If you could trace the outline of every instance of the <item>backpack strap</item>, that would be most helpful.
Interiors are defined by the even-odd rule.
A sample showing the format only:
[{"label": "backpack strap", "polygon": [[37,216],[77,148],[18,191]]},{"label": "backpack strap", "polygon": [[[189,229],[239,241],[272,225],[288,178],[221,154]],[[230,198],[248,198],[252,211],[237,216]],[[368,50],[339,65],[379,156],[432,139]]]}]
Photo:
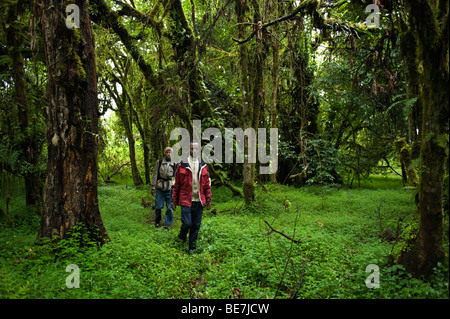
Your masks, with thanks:
[{"label": "backpack strap", "polygon": [[[163,158],[161,158],[160,160],[159,158],[158,165],[157,176],[157,180],[164,180],[166,179],[162,179],[160,175],[160,170],[161,164],[163,160]],[[173,173],[172,177],[175,177],[178,164],[174,162],[170,162],[172,163],[171,165],[173,168]]]},{"label": "backpack strap", "polygon": [[161,164],[163,159],[161,159],[163,158],[159,159],[158,164],[157,176],[157,180],[158,180],[162,179],[160,177],[160,170]]}]

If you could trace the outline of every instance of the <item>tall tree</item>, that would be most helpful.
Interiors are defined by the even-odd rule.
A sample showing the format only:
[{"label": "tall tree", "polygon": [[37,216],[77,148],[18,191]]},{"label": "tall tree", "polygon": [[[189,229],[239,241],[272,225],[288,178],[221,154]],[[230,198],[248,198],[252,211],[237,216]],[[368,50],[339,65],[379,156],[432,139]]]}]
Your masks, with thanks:
[{"label": "tall tree", "polygon": [[[133,122],[137,123],[137,115],[133,107],[134,102],[131,95],[131,90],[129,82],[130,80],[128,75],[131,69],[131,59],[125,58],[116,59],[114,55],[120,55],[119,51],[113,51],[110,57],[114,67],[114,71],[109,71],[111,85],[103,78],[103,82],[109,93],[110,97],[114,100],[117,107],[118,113],[127,138],[132,176],[134,185],[137,186],[144,184],[140,175],[136,160],[136,149],[135,145],[136,143],[133,131]],[[119,93],[117,85],[120,85],[121,92]]]},{"label": "tall tree", "polygon": [[63,14],[71,1],[40,0],[41,22],[48,74],[47,140],[48,150],[46,190],[42,220],[37,240],[47,237],[55,237],[64,238],[71,227],[81,223],[94,239],[103,243],[108,237],[99,212],[97,188],[98,109],[97,84],[93,37],[90,23],[87,0],[76,0],[75,4],[79,10],[79,27],[67,28]]},{"label": "tall tree", "polygon": [[[241,101],[245,128],[251,128],[253,124],[251,97],[252,97],[249,80],[249,65],[248,61],[249,55],[247,44],[243,43],[239,48],[240,65],[241,73],[240,91],[242,95]],[[245,155],[243,169],[243,192],[246,204],[248,204],[253,200],[255,195],[254,188],[254,181],[253,177],[254,173],[254,165],[248,162],[248,156]],[[244,1],[236,0],[236,10],[238,26],[238,36],[242,39],[245,35],[245,28],[244,24],[246,20],[246,15],[249,10],[248,2]],[[248,154],[248,143],[246,143],[245,154]]]},{"label": "tall tree", "polygon": [[191,114],[192,118],[199,118],[209,116],[213,116],[212,108],[209,102],[206,91],[201,70],[197,65],[197,51],[194,33],[186,17],[180,0],[173,0],[166,3],[169,8],[169,12],[171,19],[171,41],[174,52],[174,57],[179,66],[179,72],[182,79],[186,79],[188,84],[188,92],[189,102],[191,106]]},{"label": "tall tree", "polygon": [[32,127],[35,124],[32,120],[32,110],[26,90],[26,78],[24,66],[24,58],[22,54],[23,46],[25,41],[24,18],[24,14],[26,7],[25,1],[19,0],[7,6],[8,12],[6,21],[6,40],[8,48],[8,53],[12,61],[12,72],[14,83],[15,100],[17,105],[20,136],[18,143],[25,161],[29,167],[23,174],[25,182],[26,205],[35,205],[39,214],[43,199],[43,181],[40,176],[40,172],[36,165],[38,161],[42,148],[43,141]]},{"label": "tall tree", "polygon": [[410,17],[409,27],[413,33],[417,49],[409,53],[415,55],[416,64],[423,66],[421,75],[419,79],[422,86],[420,94],[422,109],[421,145],[420,152],[421,163],[419,193],[420,224],[415,245],[403,258],[403,262],[408,270],[416,275],[430,275],[438,262],[442,261],[444,257],[443,244],[443,232],[444,228],[443,213],[443,184],[445,172],[445,164],[447,160],[446,143],[448,131],[449,107],[449,53],[448,49],[449,13],[449,1],[419,0],[408,2],[406,6]]},{"label": "tall tree", "polygon": [[[183,120],[188,130],[192,131],[192,118],[200,118],[213,115],[212,108],[209,102],[201,70],[198,65],[195,41],[193,31],[186,17],[180,0],[162,1],[156,3],[150,13],[146,15],[129,5],[121,1],[114,1],[121,7],[117,12],[111,9],[104,0],[94,0],[91,7],[94,21],[112,29],[119,37],[125,47],[137,64],[148,82],[160,96],[167,95],[163,72],[155,73],[154,68],[140,48],[141,44],[136,37],[132,36],[122,21],[122,17],[132,17],[152,28],[159,37],[162,35],[169,40],[173,50],[173,57],[178,67],[178,73],[182,81],[187,81],[187,103],[181,103],[174,109]],[[159,23],[155,21],[157,14],[161,14]]]},{"label": "tall tree", "polygon": [[[280,55],[279,45],[278,40],[273,40],[272,43],[273,56],[272,71],[272,91],[270,115],[270,124],[271,128],[277,128],[277,106],[279,85]],[[273,4],[273,13],[276,17],[279,13],[279,9],[281,5],[279,1],[275,1]],[[277,183],[276,172],[270,175],[270,179],[273,184]],[[274,32],[279,28],[276,24],[274,27]]]},{"label": "tall tree", "polygon": [[[242,96],[242,105],[244,124],[244,128],[253,128],[255,131],[255,138],[257,138],[258,127],[261,123],[261,116],[265,103],[265,96],[266,90],[264,78],[264,74],[265,62],[269,48],[267,45],[271,33],[268,28],[276,25],[283,21],[289,20],[300,14],[302,15],[307,13],[311,14],[317,7],[317,1],[306,1],[302,3],[290,13],[266,23],[262,23],[264,19],[261,7],[269,8],[269,2],[265,2],[261,4],[259,0],[246,1],[236,0],[236,11],[238,26],[238,33],[239,39],[232,39],[240,45],[239,50],[240,57],[241,79],[240,89]],[[250,203],[254,199],[255,193],[254,187],[255,177],[255,163],[248,163],[248,157],[245,157],[243,171],[243,191],[246,203]],[[276,100],[272,99],[271,118],[272,125],[276,124]],[[278,50],[276,45],[274,48],[274,70],[279,69],[278,60]],[[275,82],[272,94],[276,99],[277,84],[279,83],[275,75],[271,82]],[[253,23],[246,22],[248,12],[253,12]],[[253,30],[247,37],[245,30],[249,25],[253,26]],[[248,154],[248,147],[245,147],[245,154]],[[276,38],[271,40],[278,41]]]}]

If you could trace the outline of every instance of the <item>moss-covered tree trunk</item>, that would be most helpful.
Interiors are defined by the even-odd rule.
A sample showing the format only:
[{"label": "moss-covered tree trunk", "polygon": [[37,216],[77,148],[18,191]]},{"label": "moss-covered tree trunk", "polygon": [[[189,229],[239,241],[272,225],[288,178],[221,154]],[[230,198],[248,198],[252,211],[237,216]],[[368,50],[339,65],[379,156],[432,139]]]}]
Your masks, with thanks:
[{"label": "moss-covered tree trunk", "polygon": [[41,21],[48,76],[47,97],[48,101],[47,114],[47,136],[48,152],[46,190],[43,213],[37,240],[47,237],[64,238],[72,227],[79,224],[97,241],[104,242],[108,237],[99,212],[97,184],[98,116],[97,81],[93,39],[88,10],[88,2],[84,0],[74,1],[79,8],[80,18],[79,28],[67,29],[64,18],[61,14],[72,1],[63,1],[41,0]]},{"label": "moss-covered tree trunk", "polygon": [[409,146],[404,138],[394,141],[394,148],[399,155],[401,165],[402,169],[402,176],[404,185],[408,180],[411,187],[417,185],[417,180],[416,169],[410,166],[412,163],[410,146]]},{"label": "moss-covered tree trunk", "polygon": [[[134,100],[132,94],[133,89],[130,89],[129,79],[133,77],[132,68],[130,67],[131,61],[128,59],[119,61],[112,54],[111,57],[114,67],[118,74],[111,74],[113,84],[111,86],[108,82],[104,81],[104,84],[110,95],[113,99],[117,107],[117,111],[128,142],[128,146],[131,170],[133,182],[135,186],[139,186],[143,184],[143,181],[140,175],[136,160],[136,153],[135,140],[133,132],[133,123],[138,123],[138,128],[140,125],[136,113],[133,107]],[[122,90],[120,94],[117,85],[120,85]]]},{"label": "moss-covered tree trunk", "polygon": [[410,27],[415,34],[417,50],[417,64],[422,65],[423,69],[420,80],[422,85],[421,96],[422,105],[421,150],[420,148],[421,163],[419,193],[419,199],[420,223],[416,241],[414,246],[404,257],[403,261],[408,271],[417,276],[431,274],[437,263],[443,260],[444,256],[443,245],[443,184],[445,172],[445,163],[447,159],[446,148],[446,134],[448,130],[449,109],[448,48],[448,1],[429,1],[421,0],[409,2],[408,9],[411,19]]},{"label": "moss-covered tree trunk", "polygon": [[23,56],[21,51],[25,37],[24,38],[22,27],[23,12],[25,11],[25,1],[18,1],[10,4],[8,7],[6,36],[6,40],[8,47],[8,53],[12,61],[12,72],[14,83],[15,100],[17,105],[18,112],[19,126],[22,138],[19,142],[25,161],[33,168],[24,173],[26,205],[36,205],[36,211],[39,215],[43,201],[43,181],[40,176],[40,171],[37,167],[38,159],[42,151],[42,143],[38,137],[29,132],[33,132],[31,128],[35,123],[29,120],[30,116],[30,107],[26,91],[25,73]]},{"label": "moss-covered tree trunk", "polygon": [[[148,186],[151,182],[150,177],[151,172],[150,169],[150,140],[151,132],[149,120],[149,117],[151,110],[146,107],[149,105],[148,100],[148,96],[145,92],[143,83],[139,83],[136,90],[134,90],[132,98],[136,106],[135,116],[134,116],[136,124],[141,136],[143,149],[144,169],[145,182]],[[145,100],[145,103],[142,101]]]},{"label": "moss-covered tree trunk", "polygon": [[171,33],[171,40],[174,53],[174,57],[178,64],[179,73],[182,79],[186,79],[188,84],[188,92],[189,102],[191,106],[191,114],[192,118],[213,117],[212,107],[209,102],[201,70],[197,65],[196,56],[196,44],[193,31],[187,20],[180,0],[171,0],[170,16],[172,20]]},{"label": "moss-covered tree trunk", "polygon": [[133,133],[133,107],[130,100],[126,103],[127,97],[125,99],[126,93],[124,92],[122,101],[116,101],[119,112],[118,112],[127,137],[131,169],[133,182],[135,186],[139,186],[143,184],[143,181],[140,175],[136,160],[136,154],[135,139]]},{"label": "moss-covered tree trunk", "polygon": [[[401,53],[404,63],[407,76],[406,78],[407,84],[407,99],[410,100],[418,97],[420,93],[420,86],[419,80],[420,74],[418,69],[419,65],[417,64],[415,35],[413,30],[404,22],[402,25],[402,35],[400,40],[401,46]],[[417,143],[419,139],[419,134],[421,126],[422,107],[422,103],[421,99],[418,99],[411,107],[411,109],[408,115],[408,144],[412,145],[413,143]],[[411,153],[413,160],[418,157]]]},{"label": "moss-covered tree trunk", "polygon": [[[248,78],[249,74],[248,73],[249,69],[248,62],[248,50],[247,43],[239,44],[239,60],[241,75],[240,84],[241,100],[243,119],[241,124],[246,128],[252,126],[251,108],[250,101],[251,103],[250,84]],[[254,184],[252,177],[252,169],[254,169],[248,161],[248,157],[244,156],[243,173],[243,193],[246,204],[249,204],[253,200],[255,195]],[[245,27],[242,23],[246,22],[246,14],[249,10],[248,5],[245,1],[236,0],[235,4],[235,8],[237,16],[238,27],[238,35],[241,39],[245,37]],[[244,149],[245,154],[248,154],[248,144]]]},{"label": "moss-covered tree trunk", "polygon": [[[279,50],[279,46],[277,41],[273,41],[272,45],[273,51],[272,79],[272,86],[273,84],[272,93],[271,106],[270,115],[271,119],[270,122],[271,128],[277,128],[277,102],[279,82],[279,75],[278,77],[280,63]],[[276,172],[270,175],[271,184],[277,183]],[[275,6],[276,7],[278,6],[278,2]],[[276,10],[276,14],[279,12]]]},{"label": "moss-covered tree trunk", "polygon": [[265,53],[263,52],[261,39],[257,39],[252,55],[251,70],[249,76],[252,80],[250,82],[250,94],[249,98],[250,102],[247,106],[247,110],[244,114],[245,124],[245,129],[249,128],[253,128],[255,133],[254,140],[248,139],[245,145],[244,172],[243,190],[245,199],[247,204],[255,200],[255,189],[254,185],[256,176],[256,158],[249,163],[250,157],[251,147],[258,147],[257,143],[258,139],[258,129],[260,121],[261,111],[264,107],[265,96],[264,83],[264,69]]}]

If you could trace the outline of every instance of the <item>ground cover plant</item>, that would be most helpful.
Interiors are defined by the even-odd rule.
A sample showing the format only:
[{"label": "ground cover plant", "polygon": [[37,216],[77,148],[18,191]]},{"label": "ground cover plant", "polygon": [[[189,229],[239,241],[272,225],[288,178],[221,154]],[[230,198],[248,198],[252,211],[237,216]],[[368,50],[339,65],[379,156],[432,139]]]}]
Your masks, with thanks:
[{"label": "ground cover plant", "polygon": [[[297,298],[314,299],[337,298],[448,298],[448,265],[439,264],[429,279],[414,278],[400,265],[391,264],[389,255],[397,253],[404,243],[406,235],[397,241],[386,237],[386,229],[394,235],[401,217],[401,228],[406,233],[414,223],[416,210],[413,191],[402,187],[401,178],[373,176],[362,183],[360,190],[339,186],[310,186],[301,188],[279,185],[266,185],[264,189],[257,187],[255,204],[247,206],[226,187],[213,187],[213,210],[204,212],[196,253],[186,253],[187,245],[176,239],[180,224],[180,210],[176,209],[174,225],[169,231],[154,227],[151,207],[143,208],[141,199],[152,200],[147,186],[139,188],[125,184],[104,184],[99,187],[99,203],[104,222],[111,240],[99,248],[95,243],[80,245],[81,235],[46,245],[34,245],[40,220],[32,210],[23,204],[21,185],[15,185],[11,203],[14,225],[8,224],[3,217],[0,224],[0,298],[261,298]],[[380,269],[379,288],[368,288],[366,266],[376,264]],[[79,288],[68,288],[66,266],[76,264],[80,272]]]},{"label": "ground cover plant", "polygon": [[[137,0],[13,0],[0,2],[0,296],[6,298],[448,298],[449,89],[448,1],[380,1],[161,0],[157,1]],[[181,142],[183,156],[193,138],[199,142],[204,160],[215,155],[200,179],[207,204],[196,253],[186,255],[186,245],[176,240],[181,216],[179,207],[172,230],[154,229],[150,184],[155,184],[155,166],[169,147],[173,147],[172,162],[177,162],[177,146]],[[190,194],[190,172],[187,176],[181,195]],[[209,212],[209,176],[213,186],[212,208]]]}]

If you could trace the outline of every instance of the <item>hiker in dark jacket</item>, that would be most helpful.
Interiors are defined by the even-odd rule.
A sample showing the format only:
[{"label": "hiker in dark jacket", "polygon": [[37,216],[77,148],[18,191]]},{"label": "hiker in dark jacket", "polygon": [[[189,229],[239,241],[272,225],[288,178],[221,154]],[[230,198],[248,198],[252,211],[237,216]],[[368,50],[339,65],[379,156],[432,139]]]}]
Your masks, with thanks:
[{"label": "hiker in dark jacket", "polygon": [[171,160],[172,148],[166,147],[164,151],[164,157],[158,160],[155,164],[151,186],[152,195],[155,196],[155,226],[160,228],[161,216],[161,211],[166,203],[165,224],[166,229],[172,225],[173,219],[173,211],[171,205],[172,199],[173,179],[175,175],[176,168],[176,164]]},{"label": "hiker in dark jacket", "polygon": [[204,205],[209,210],[211,206],[211,184],[206,162],[198,158],[198,154],[200,146],[199,143],[194,141],[190,145],[190,156],[179,163],[177,168],[172,198],[172,208],[175,209],[176,205],[181,206],[181,219],[182,223],[178,237],[184,242],[189,231],[189,252],[195,252],[195,243],[200,229]]}]

